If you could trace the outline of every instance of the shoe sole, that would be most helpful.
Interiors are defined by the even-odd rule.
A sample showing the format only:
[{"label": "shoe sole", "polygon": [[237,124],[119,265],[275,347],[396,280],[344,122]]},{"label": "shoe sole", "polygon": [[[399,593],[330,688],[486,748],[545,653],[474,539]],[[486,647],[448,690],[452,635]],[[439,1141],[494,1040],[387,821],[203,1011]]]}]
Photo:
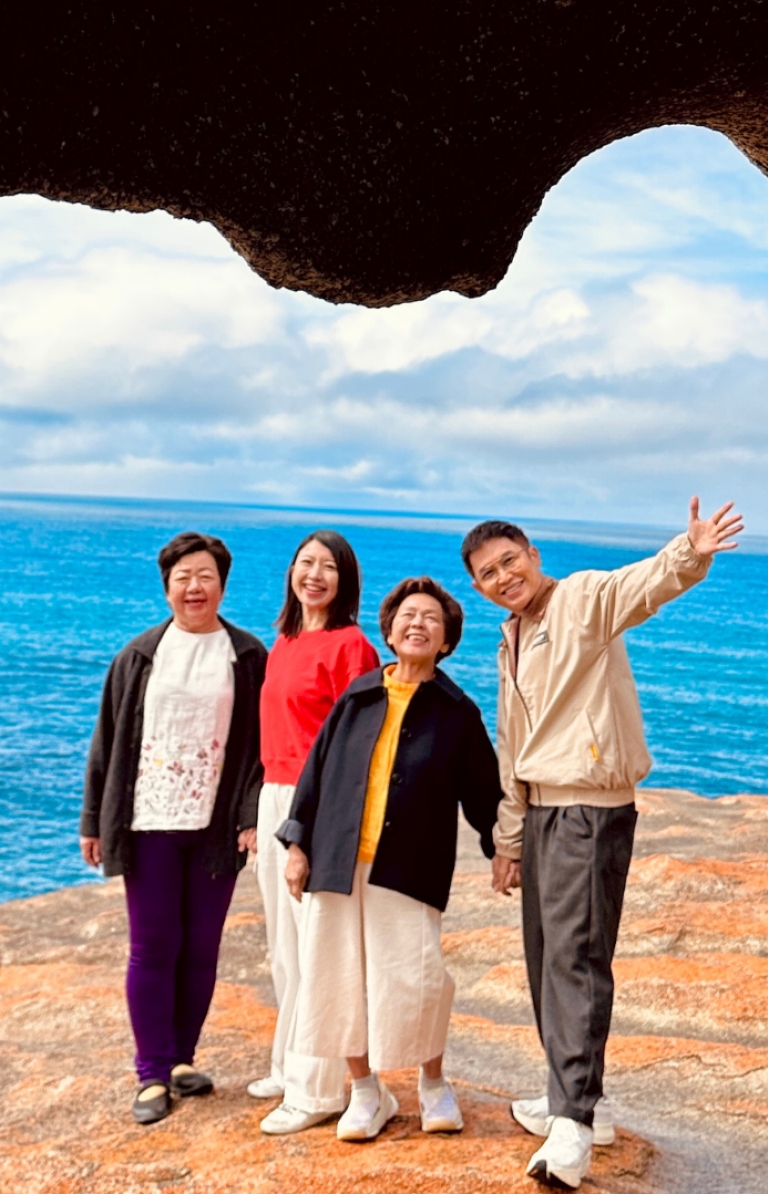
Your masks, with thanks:
[{"label": "shoe sole", "polygon": [[172,1083],[170,1087],[172,1094],[180,1098],[201,1097],[213,1093],[215,1085],[211,1082],[200,1085],[194,1088],[184,1088]]},{"label": "shoe sole", "polygon": [[294,1126],[275,1127],[265,1126],[265,1121],[260,1122],[260,1131],[269,1136],[278,1136],[294,1134],[304,1131],[323,1124],[333,1117],[335,1113],[330,1112],[321,1116],[321,1118],[315,1119],[310,1123],[304,1123]]},{"label": "shoe sole", "polygon": [[283,1098],[285,1092],[282,1088],[278,1089],[274,1089],[268,1093],[263,1093],[255,1088],[256,1083],[251,1083],[246,1087],[246,1092],[251,1098],[260,1099]]},{"label": "shoe sole", "polygon": [[387,1089],[381,1093],[385,1096],[382,1100],[377,1112],[367,1130],[346,1129],[341,1131],[337,1128],[337,1138],[346,1142],[365,1142],[373,1139],[382,1131],[384,1127],[399,1111],[399,1105],[396,1099]]},{"label": "shoe sole", "polygon": [[[530,1134],[540,1138],[546,1138],[548,1134],[546,1127],[546,1118],[530,1116],[514,1110],[514,1105],[510,1105],[510,1116]],[[610,1123],[593,1123],[593,1144],[597,1146],[608,1146],[615,1142],[616,1134],[614,1125]]]},{"label": "shoe sole", "polygon": [[573,1190],[579,1187],[582,1179],[588,1171],[589,1166],[581,1173],[577,1175],[578,1171],[574,1170],[561,1169],[559,1174],[547,1169],[546,1161],[542,1159],[526,1170],[526,1174],[540,1183],[556,1189]]},{"label": "shoe sole", "polygon": [[426,1125],[422,1119],[421,1127],[423,1132],[428,1133],[442,1132],[445,1133],[456,1133],[462,1131],[464,1126],[463,1120],[459,1122],[447,1119],[442,1120],[431,1120]]}]

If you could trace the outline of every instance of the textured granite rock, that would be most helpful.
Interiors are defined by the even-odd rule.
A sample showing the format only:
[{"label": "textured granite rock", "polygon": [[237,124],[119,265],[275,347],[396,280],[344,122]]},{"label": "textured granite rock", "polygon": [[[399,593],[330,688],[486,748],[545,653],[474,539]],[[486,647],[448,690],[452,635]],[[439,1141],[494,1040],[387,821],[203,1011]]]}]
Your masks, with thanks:
[{"label": "textured granite rock", "polygon": [[[378,1194],[528,1194],[534,1187],[521,1173],[535,1143],[508,1119],[507,1098],[539,1089],[544,1069],[525,986],[517,900],[494,897],[471,831],[463,830],[458,874],[445,920],[445,949],[458,986],[447,1063],[457,1083],[468,1127],[459,1138],[426,1138],[419,1130],[412,1072],[390,1076],[403,1110],[377,1142],[364,1148],[337,1143],[332,1124],[283,1140],[261,1136],[257,1122],[275,1102],[256,1103],[245,1095],[246,1081],[265,1070],[274,1019],[257,889],[252,872],[243,873],[226,929],[217,990],[198,1059],[216,1077],[216,1095],[179,1104],[170,1119],[148,1129],[134,1125],[128,1112],[134,1086],[129,1028],[124,1004],[125,922],[121,881],[73,889],[0,906],[0,1185],[4,1194],[223,1194],[231,1191],[348,1194],[360,1188]],[[617,997],[607,1083],[621,1127],[616,1146],[598,1150],[585,1193],[762,1194],[768,1114],[768,800],[750,796],[708,802],[688,794],[643,792],[637,846],[616,963]]]},{"label": "textured granite rock", "polygon": [[105,208],[165,209],[176,215],[210,221],[270,284],[308,291],[327,299],[381,305],[417,299],[446,288],[474,297],[499,283],[547,190],[584,156],[613,140],[669,122],[702,124],[724,132],[763,169],[768,165],[765,77],[768,6],[760,0],[734,0],[729,4],[652,0],[607,5],[601,0],[465,0],[446,6],[433,0],[340,0],[322,5],[206,2],[111,5],[99,0],[54,0],[44,7],[17,5],[6,16],[0,50],[0,194],[30,192]]}]

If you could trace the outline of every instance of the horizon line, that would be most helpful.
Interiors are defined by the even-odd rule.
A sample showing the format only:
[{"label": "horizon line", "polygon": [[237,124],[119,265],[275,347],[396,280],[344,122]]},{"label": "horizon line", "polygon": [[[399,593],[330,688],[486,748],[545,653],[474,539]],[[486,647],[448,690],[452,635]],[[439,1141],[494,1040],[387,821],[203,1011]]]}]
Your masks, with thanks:
[{"label": "horizon line", "polygon": [[[155,506],[162,504],[173,506],[194,506],[301,514],[332,514],[337,516],[370,518],[377,517],[417,520],[483,522],[494,515],[463,512],[426,511],[348,506],[266,503],[208,498],[151,497],[0,490],[0,501],[61,502],[76,504],[98,503],[117,506]],[[521,522],[546,526],[558,526],[624,529],[628,531],[680,533],[684,528],[670,524],[559,518],[531,515],[524,515]],[[746,533],[741,542],[754,546],[761,545],[768,554],[768,535]]]}]

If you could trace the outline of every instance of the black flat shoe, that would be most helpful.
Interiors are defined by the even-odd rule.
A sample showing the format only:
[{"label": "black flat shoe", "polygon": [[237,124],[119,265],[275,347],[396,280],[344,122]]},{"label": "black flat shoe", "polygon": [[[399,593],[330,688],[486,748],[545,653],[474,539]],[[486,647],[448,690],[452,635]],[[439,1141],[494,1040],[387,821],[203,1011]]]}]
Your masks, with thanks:
[{"label": "black flat shoe", "polygon": [[[133,1117],[137,1123],[145,1125],[157,1122],[168,1116],[172,1109],[171,1093],[168,1084],[155,1080],[150,1080],[140,1085],[131,1108]],[[162,1093],[157,1095],[152,1098],[143,1100],[139,1098],[142,1092],[153,1086],[159,1086],[163,1088]]]},{"label": "black flat shoe", "polygon": [[200,1071],[185,1068],[180,1074],[171,1073],[170,1088],[173,1093],[180,1097],[202,1096],[211,1093],[214,1088],[214,1083],[210,1076]]}]

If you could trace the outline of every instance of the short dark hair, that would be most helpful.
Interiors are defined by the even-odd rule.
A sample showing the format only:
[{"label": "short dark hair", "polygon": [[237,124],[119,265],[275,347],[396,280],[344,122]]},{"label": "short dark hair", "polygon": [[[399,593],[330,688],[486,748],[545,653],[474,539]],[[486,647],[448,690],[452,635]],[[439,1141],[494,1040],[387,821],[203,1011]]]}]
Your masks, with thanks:
[{"label": "short dark hair", "polygon": [[470,561],[471,554],[477,550],[488,540],[498,538],[505,538],[518,543],[525,548],[530,547],[530,541],[521,528],[509,522],[498,520],[490,520],[481,523],[474,527],[464,538],[461,548],[461,555],[465,566],[470,575],[474,576]]},{"label": "short dark hair", "polygon": [[307,534],[295,550],[286,578],[286,592],[284,603],[276,621],[278,631],[289,638],[296,638],[302,629],[302,612],[301,605],[292,588],[291,571],[302,549],[309,543],[316,540],[330,550],[338,569],[338,592],[329,608],[325,631],[357,624],[361,585],[361,575],[357,558],[351,546],[343,536],[333,530],[321,529]]},{"label": "short dark hair", "polygon": [[453,652],[461,639],[463,624],[463,611],[461,605],[438,583],[428,576],[405,578],[383,599],[379,613],[379,621],[382,637],[387,645],[393,622],[399,608],[411,595],[423,593],[432,597],[439,603],[443,611],[445,638],[447,649],[442,654],[443,659]]},{"label": "short dark hair", "polygon": [[188,555],[203,551],[209,552],[215,561],[222,589],[225,588],[232,561],[231,553],[221,539],[206,534],[195,532],[184,532],[176,536],[162,548],[158,556],[158,565],[160,569],[164,588],[167,593],[170,573],[172,569],[179,560]]}]

